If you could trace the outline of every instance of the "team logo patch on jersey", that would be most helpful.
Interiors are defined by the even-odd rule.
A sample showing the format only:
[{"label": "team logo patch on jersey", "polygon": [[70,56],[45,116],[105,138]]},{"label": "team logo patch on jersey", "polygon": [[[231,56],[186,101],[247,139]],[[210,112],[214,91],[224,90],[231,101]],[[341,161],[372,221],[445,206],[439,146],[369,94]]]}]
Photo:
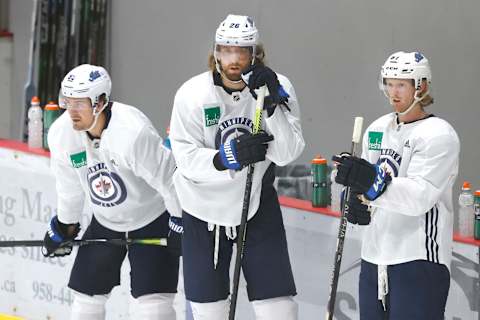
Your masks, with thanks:
[{"label": "team logo patch on jersey", "polygon": [[82,152],[74,154],[71,154],[70,157],[71,163],[74,168],[79,168],[87,165],[86,153],[87,152],[83,151]]},{"label": "team logo patch on jersey", "polygon": [[230,119],[223,121],[219,124],[215,139],[215,145],[217,149],[223,144],[230,140],[238,137],[243,134],[252,132],[253,128],[253,122],[251,119],[244,117],[235,117]]},{"label": "team logo patch on jersey", "polygon": [[124,202],[127,196],[127,191],[124,183],[120,176],[114,172],[111,172],[104,163],[100,163],[88,168],[87,177],[91,200],[93,204],[104,207],[111,207],[116,206]]},{"label": "team logo patch on jersey", "polygon": [[220,107],[218,106],[212,106],[214,107],[209,107],[204,109],[205,125],[207,127],[209,127],[218,124],[220,117]]},{"label": "team logo patch on jersey", "polygon": [[383,137],[383,132],[379,132],[369,131],[368,136],[368,149],[371,150],[381,150],[381,146]]},{"label": "team logo patch on jersey", "polygon": [[377,164],[385,170],[386,170],[388,174],[392,177],[397,177],[399,172],[399,170],[402,160],[402,156],[392,149],[382,149],[381,152],[379,159],[377,160]]}]

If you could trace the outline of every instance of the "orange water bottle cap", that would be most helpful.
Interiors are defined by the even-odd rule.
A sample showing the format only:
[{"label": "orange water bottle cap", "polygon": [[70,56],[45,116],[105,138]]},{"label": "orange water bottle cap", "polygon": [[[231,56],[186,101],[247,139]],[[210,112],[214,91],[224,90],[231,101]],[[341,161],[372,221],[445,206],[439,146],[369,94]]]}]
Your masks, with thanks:
[{"label": "orange water bottle cap", "polygon": [[474,196],[479,196],[480,198],[480,190],[476,190],[474,193]]},{"label": "orange water bottle cap", "polygon": [[471,187],[471,185],[469,181],[464,181],[463,184],[462,189],[470,189]]},{"label": "orange water bottle cap", "polygon": [[51,101],[45,106],[45,110],[59,110],[59,107],[55,102]]},{"label": "orange water bottle cap", "polygon": [[37,96],[33,96],[31,100],[31,104],[40,104],[40,100]]},{"label": "orange water bottle cap", "polygon": [[316,155],[314,159],[312,159],[311,163],[314,164],[326,164],[327,162],[326,158],[325,160],[321,155]]}]

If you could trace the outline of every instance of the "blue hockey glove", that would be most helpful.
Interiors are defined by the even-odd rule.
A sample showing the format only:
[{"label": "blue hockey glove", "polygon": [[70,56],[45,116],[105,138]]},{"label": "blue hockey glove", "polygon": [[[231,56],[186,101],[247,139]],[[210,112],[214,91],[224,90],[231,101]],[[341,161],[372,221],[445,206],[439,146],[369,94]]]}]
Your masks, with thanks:
[{"label": "blue hockey glove", "polygon": [[380,196],[386,189],[391,180],[391,176],[382,168],[378,165],[374,165],[363,159],[344,153],[332,157],[332,160],[337,163],[337,174],[335,181],[345,186],[350,186],[355,193],[363,194],[369,200],[374,200]]},{"label": "blue hockey glove", "polygon": [[71,253],[73,247],[70,241],[74,239],[78,234],[80,230],[80,223],[72,224],[64,224],[58,220],[58,216],[54,216],[51,220],[48,228],[44,238],[44,243],[42,249],[42,254],[46,257],[60,257],[68,255]]},{"label": "blue hockey glove", "polygon": [[183,222],[181,217],[170,216],[169,221],[169,229],[167,245],[168,250],[175,256],[182,256],[182,244],[183,226]]},{"label": "blue hockey glove", "polygon": [[257,162],[264,161],[268,146],[268,142],[273,141],[273,136],[263,131],[254,135],[250,133],[244,134],[239,137],[226,142],[220,146],[219,151],[215,156],[213,161],[216,169],[220,171],[228,169],[235,170],[240,170],[246,166]]},{"label": "blue hockey glove", "polygon": [[267,112],[268,117],[272,116],[277,105],[284,105],[289,111],[288,102],[289,95],[280,84],[276,73],[272,69],[260,64],[254,64],[247,69],[242,75],[242,78],[249,88],[252,95],[257,100],[257,96],[254,90],[266,85],[270,94],[264,99],[264,108]]}]

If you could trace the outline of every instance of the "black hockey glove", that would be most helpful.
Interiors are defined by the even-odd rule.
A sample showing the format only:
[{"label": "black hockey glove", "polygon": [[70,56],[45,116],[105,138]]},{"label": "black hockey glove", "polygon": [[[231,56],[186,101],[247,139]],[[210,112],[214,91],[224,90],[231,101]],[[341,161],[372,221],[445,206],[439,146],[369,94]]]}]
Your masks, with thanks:
[{"label": "black hockey glove", "polygon": [[269,95],[265,97],[264,104],[264,108],[267,112],[268,118],[274,113],[276,106],[280,104],[286,107],[290,112],[290,108],[287,105],[289,96],[288,94],[281,85],[275,72],[266,66],[256,64],[251,66],[242,74],[242,78],[249,88],[252,95],[257,100],[257,96],[254,90],[266,85],[268,89]]},{"label": "black hockey glove", "polygon": [[183,222],[181,217],[170,216],[169,221],[169,230],[167,242],[167,247],[170,252],[175,256],[182,256],[182,244],[183,226]]},{"label": "black hockey glove", "polygon": [[80,230],[80,223],[72,224],[64,224],[58,220],[58,216],[54,216],[51,220],[49,226],[45,235],[42,250],[42,254],[46,257],[60,257],[68,255],[71,253],[73,247],[70,241],[76,238]]},{"label": "black hockey glove", "polygon": [[[364,225],[368,225],[371,220],[371,213],[368,205],[364,204],[359,198],[361,194],[351,192],[349,199],[347,202],[348,206],[348,210],[344,213],[346,214],[347,221],[353,224]],[[344,195],[342,191],[342,209],[343,207],[343,203]]]},{"label": "black hockey glove", "polygon": [[391,180],[391,176],[386,171],[378,165],[374,165],[363,159],[351,155],[347,153],[343,153],[332,157],[332,160],[337,163],[337,174],[335,181],[345,186],[350,186],[355,193],[363,194],[368,200],[374,200],[384,193]]},{"label": "black hockey glove", "polygon": [[263,131],[254,135],[250,133],[244,134],[237,138],[231,140],[220,146],[219,151],[214,157],[213,162],[216,169],[220,171],[228,169],[236,170],[240,170],[246,166],[257,162],[264,161],[268,146],[268,142],[274,140],[273,136]]}]

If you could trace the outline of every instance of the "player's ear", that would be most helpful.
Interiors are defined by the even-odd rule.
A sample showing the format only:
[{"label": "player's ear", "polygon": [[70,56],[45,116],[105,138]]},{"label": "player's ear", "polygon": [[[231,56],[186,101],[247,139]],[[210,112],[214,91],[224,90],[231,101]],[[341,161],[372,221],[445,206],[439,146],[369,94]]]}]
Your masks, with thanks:
[{"label": "player's ear", "polygon": [[106,98],[105,94],[103,94],[99,97],[99,101],[93,107],[93,111],[94,115],[95,115],[101,111],[106,102]]},{"label": "player's ear", "polygon": [[426,80],[423,80],[421,83],[420,87],[421,91],[420,89],[420,94],[423,95],[428,89],[428,84]]}]

